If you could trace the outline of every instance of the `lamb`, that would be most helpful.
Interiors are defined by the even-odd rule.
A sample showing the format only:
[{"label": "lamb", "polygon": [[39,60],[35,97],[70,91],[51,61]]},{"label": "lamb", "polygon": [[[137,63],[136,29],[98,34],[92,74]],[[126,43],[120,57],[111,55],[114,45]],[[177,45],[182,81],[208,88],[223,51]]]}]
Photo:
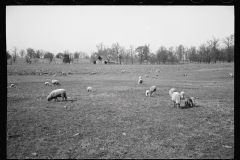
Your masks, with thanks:
[{"label": "lamb", "polygon": [[185,102],[185,106],[195,107],[193,106],[195,106],[195,101],[194,97],[189,97],[191,98],[187,97]]},{"label": "lamb", "polygon": [[233,73],[229,73],[229,77],[234,77]]},{"label": "lamb", "polygon": [[155,92],[156,92],[157,87],[154,85],[150,87],[150,96]]},{"label": "lamb", "polygon": [[50,83],[49,82],[45,82],[45,87],[46,85],[50,86]]},{"label": "lamb", "polygon": [[150,90],[146,90],[146,96],[151,96]]},{"label": "lamb", "polygon": [[193,97],[186,96],[184,91],[183,91],[181,92],[180,93],[180,98],[181,100],[185,99],[185,106],[187,106],[194,107],[195,105],[195,98]]},{"label": "lamb", "polygon": [[65,99],[66,102],[67,100],[66,90],[64,89],[55,89],[57,90],[53,90],[47,97],[47,100],[50,101],[53,99],[55,99],[55,102],[58,101],[57,97],[62,97],[62,101]]},{"label": "lamb", "polygon": [[138,82],[139,85],[141,83],[142,85],[143,81],[141,76],[140,75]]},{"label": "lamb", "polygon": [[89,92],[92,91],[92,87],[87,87],[87,91]]},{"label": "lamb", "polygon": [[169,90],[169,94],[171,97],[172,102],[173,100],[174,106],[174,107],[177,106],[177,108],[180,108],[181,98],[181,94],[177,92],[174,91],[177,89],[173,88]]},{"label": "lamb", "polygon": [[59,81],[57,80],[52,80],[52,84],[55,85],[60,85]]}]

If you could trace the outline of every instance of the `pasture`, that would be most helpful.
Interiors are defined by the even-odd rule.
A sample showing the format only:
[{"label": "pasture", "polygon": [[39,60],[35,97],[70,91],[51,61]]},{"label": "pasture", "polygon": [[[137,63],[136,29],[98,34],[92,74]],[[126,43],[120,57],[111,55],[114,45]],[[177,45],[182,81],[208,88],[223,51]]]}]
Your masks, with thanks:
[{"label": "pasture", "polygon": [[[70,64],[53,64],[41,63],[28,65],[20,62],[19,63],[7,66],[8,87],[12,82],[16,85],[12,88],[8,88],[7,99],[7,158],[28,159],[48,158],[61,159],[104,158],[111,159],[128,158],[145,159],[152,158],[156,159],[185,158],[218,158],[225,159],[234,158],[234,78],[227,77],[229,72],[234,72],[234,63],[200,64],[162,65],[95,65],[86,63]],[[196,101],[197,107],[180,109],[174,108],[168,92],[173,86],[178,92],[183,91],[192,96],[197,97]],[[63,101],[59,97],[59,102],[47,101],[46,97],[51,91],[58,88],[63,88],[67,90],[68,101]],[[157,85],[157,90],[152,97],[146,97],[145,92],[151,85]],[[53,79],[60,80],[61,86],[45,86],[44,83]],[[72,75],[52,77],[54,73],[58,73],[61,71],[72,71]],[[136,84],[140,75],[143,79],[143,84]],[[87,92],[88,85],[93,88],[93,92]],[[40,76],[35,71],[44,73]],[[126,73],[120,72],[126,69]],[[182,75],[187,72],[187,76]],[[211,71],[214,69],[219,71]]]}]

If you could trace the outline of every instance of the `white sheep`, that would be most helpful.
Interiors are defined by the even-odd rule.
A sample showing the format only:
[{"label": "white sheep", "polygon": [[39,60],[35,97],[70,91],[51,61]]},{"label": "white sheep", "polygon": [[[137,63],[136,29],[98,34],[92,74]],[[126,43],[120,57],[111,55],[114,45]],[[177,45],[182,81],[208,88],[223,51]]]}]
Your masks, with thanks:
[{"label": "white sheep", "polygon": [[146,96],[151,96],[150,90],[146,90]]},{"label": "white sheep", "polygon": [[180,91],[180,96],[181,100],[184,99],[185,99],[185,92],[183,90],[181,93]]},{"label": "white sheep", "polygon": [[59,81],[57,80],[52,80],[52,84],[55,85],[60,85]]},{"label": "white sheep", "polygon": [[157,70],[156,73],[161,71]]},{"label": "white sheep", "polygon": [[50,86],[50,83],[49,82],[45,82],[45,87],[46,85]]},{"label": "white sheep", "polygon": [[187,76],[187,73],[185,73],[184,76]]},{"label": "white sheep", "polygon": [[153,95],[154,92],[156,92],[157,87],[154,85],[150,87],[150,96]]},{"label": "white sheep", "polygon": [[174,106],[174,107],[177,106],[177,108],[180,108],[181,98],[181,94],[179,92],[175,92],[175,90],[177,89],[173,88],[169,90],[169,94],[171,97],[172,102],[173,100]]},{"label": "white sheep", "polygon": [[139,85],[141,83],[142,85],[143,81],[141,76],[140,75],[138,82]]},{"label": "white sheep", "polygon": [[92,87],[87,87],[87,91],[89,92],[92,91]]},{"label": "white sheep", "polygon": [[55,77],[57,75],[55,74],[52,76]]},{"label": "white sheep", "polygon": [[62,97],[62,101],[65,99],[66,102],[67,100],[66,90],[64,89],[55,89],[57,90],[53,90],[47,97],[47,100],[50,101],[53,99],[55,99],[55,102],[58,101],[57,97]]},{"label": "white sheep", "polygon": [[63,75],[67,76],[67,73],[66,72],[62,72],[62,76]]},{"label": "white sheep", "polygon": [[12,84],[11,83],[10,88],[14,87],[14,84]]},{"label": "white sheep", "polygon": [[229,77],[234,77],[233,73],[229,73]]}]

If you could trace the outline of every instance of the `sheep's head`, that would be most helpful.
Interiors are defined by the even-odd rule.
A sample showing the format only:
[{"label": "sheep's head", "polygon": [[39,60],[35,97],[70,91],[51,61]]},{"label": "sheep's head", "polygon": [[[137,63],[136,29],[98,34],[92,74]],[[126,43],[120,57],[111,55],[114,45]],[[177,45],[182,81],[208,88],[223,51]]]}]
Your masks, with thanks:
[{"label": "sheep's head", "polygon": [[192,99],[187,99],[189,100],[185,101],[185,106],[188,106],[193,107],[193,103]]},{"label": "sheep's head", "polygon": [[173,88],[169,90],[169,94],[172,95],[172,93],[177,89]]},{"label": "sheep's head", "polygon": [[52,99],[49,95],[47,98],[48,101],[51,101]]},{"label": "sheep's head", "polygon": [[181,99],[185,99],[184,94],[186,93],[182,91],[181,93],[180,91],[180,97]]}]

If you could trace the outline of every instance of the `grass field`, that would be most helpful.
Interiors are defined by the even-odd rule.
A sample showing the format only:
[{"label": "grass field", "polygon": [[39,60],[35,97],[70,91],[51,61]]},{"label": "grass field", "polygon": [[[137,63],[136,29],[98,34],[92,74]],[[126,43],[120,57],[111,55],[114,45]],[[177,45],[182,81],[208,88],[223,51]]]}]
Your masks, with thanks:
[{"label": "grass field", "polygon": [[[159,159],[182,158],[218,158],[225,159],[234,158],[234,78],[227,77],[229,72],[234,72],[234,63],[202,64],[160,65],[96,65],[85,63],[67,65],[59,64],[49,64],[41,63],[33,65],[28,65],[20,63],[7,66],[8,84],[14,83],[16,87],[8,88],[7,99],[7,158],[25,159],[30,158],[62,158],[67,159],[98,158],[155,158]],[[197,98],[196,101],[197,107],[182,109],[174,108],[168,92],[173,87]],[[67,91],[68,101],[47,101],[46,97],[52,90],[63,87]],[[145,97],[145,91],[152,85],[157,85],[157,92],[151,97]],[[62,86],[45,86],[43,82],[58,79]],[[62,71],[72,71],[73,75],[53,77],[53,74]],[[143,84],[137,84],[139,75],[143,77]],[[46,73],[40,76],[32,74],[36,71]],[[94,92],[87,92],[87,86],[93,87]],[[126,69],[126,73],[119,72]],[[185,72],[188,76],[182,76]],[[161,70],[157,74],[156,70]],[[147,73],[148,77],[144,77]]]}]

